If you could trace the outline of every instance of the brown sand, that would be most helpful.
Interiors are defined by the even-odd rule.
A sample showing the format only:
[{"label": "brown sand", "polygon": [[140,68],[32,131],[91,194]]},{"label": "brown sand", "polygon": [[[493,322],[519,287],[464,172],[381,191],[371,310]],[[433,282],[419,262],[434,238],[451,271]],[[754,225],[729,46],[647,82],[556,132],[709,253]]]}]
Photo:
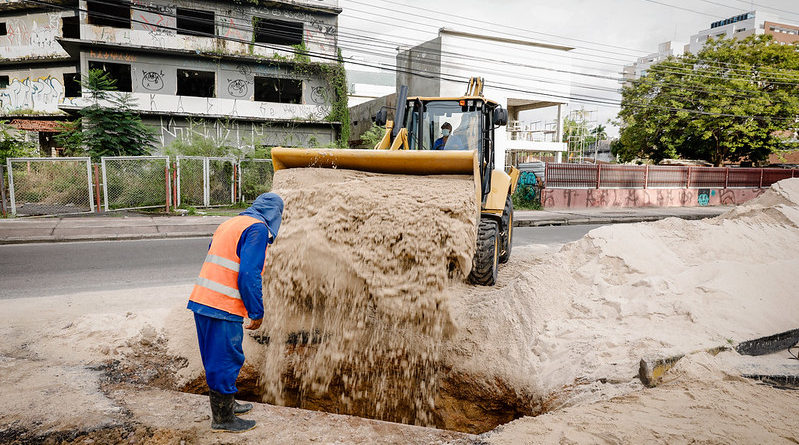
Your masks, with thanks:
[{"label": "brown sand", "polygon": [[641,358],[661,358],[735,343],[797,328],[799,301],[796,297],[796,272],[799,268],[799,179],[782,181],[757,199],[718,218],[699,221],[686,221],[673,218],[653,223],[611,225],[592,230],[583,239],[567,245],[554,254],[538,257],[526,256],[524,249],[514,250],[514,259],[500,271],[500,284],[491,290],[461,285],[452,290],[450,310],[456,325],[461,328],[448,344],[442,360],[453,369],[492,382],[499,379],[530,395],[535,409],[544,411],[624,394],[641,386],[635,377]]},{"label": "brown sand", "polygon": [[[262,379],[267,401],[303,406],[328,407],[343,406],[349,413],[429,426],[436,393],[440,343],[451,329],[444,290],[450,283],[462,281],[471,269],[478,212],[474,197],[474,182],[470,176],[433,177],[384,175],[333,169],[295,169],[276,172],[273,189],[286,201],[280,235],[267,256],[268,277],[264,280],[266,314],[263,331],[272,339],[262,363]],[[300,345],[285,345],[285,339],[299,332],[309,334],[299,337]]]},{"label": "brown sand", "polygon": [[684,358],[665,376],[665,383],[657,388],[642,390],[609,400],[572,407],[540,416],[522,418],[481,436],[479,443],[500,444],[635,444],[646,443],[669,444],[794,444],[799,442],[799,392],[774,389],[740,377],[736,372],[724,367],[722,357],[715,358],[703,353]]}]

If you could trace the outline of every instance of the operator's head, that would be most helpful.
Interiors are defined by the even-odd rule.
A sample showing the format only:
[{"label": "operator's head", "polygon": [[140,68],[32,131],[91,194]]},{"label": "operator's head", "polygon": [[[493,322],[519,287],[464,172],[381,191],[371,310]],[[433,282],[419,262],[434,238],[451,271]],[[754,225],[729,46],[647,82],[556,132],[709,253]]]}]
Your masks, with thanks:
[{"label": "operator's head", "polygon": [[444,122],[441,127],[442,132],[442,136],[447,137],[451,133],[452,129],[452,127],[450,123],[446,122]]}]

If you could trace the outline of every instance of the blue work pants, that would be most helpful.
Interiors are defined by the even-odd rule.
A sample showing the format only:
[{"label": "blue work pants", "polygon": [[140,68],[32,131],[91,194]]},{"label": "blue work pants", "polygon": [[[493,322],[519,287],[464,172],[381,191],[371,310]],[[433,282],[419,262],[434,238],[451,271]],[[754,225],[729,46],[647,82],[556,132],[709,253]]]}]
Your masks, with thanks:
[{"label": "blue work pants", "polygon": [[195,313],[194,315],[201,356],[206,375],[206,380],[210,389],[223,394],[232,394],[237,392],[236,383],[237,378],[245,359],[242,347],[243,335],[243,328],[242,323],[209,317]]}]

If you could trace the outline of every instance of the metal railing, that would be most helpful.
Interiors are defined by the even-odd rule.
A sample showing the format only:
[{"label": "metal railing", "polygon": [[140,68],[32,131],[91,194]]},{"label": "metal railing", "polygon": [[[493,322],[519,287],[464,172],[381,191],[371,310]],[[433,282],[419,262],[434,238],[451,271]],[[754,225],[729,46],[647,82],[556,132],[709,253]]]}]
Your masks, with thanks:
[{"label": "metal railing", "polygon": [[596,189],[635,189],[658,188],[760,188],[767,187],[783,179],[799,177],[799,169],[706,167],[668,166],[641,166],[589,164],[547,163],[544,184],[545,188]]},{"label": "metal railing", "polygon": [[11,214],[28,216],[41,215],[70,214],[94,212],[95,208],[91,167],[91,159],[87,157],[63,158],[7,158],[7,165]]}]

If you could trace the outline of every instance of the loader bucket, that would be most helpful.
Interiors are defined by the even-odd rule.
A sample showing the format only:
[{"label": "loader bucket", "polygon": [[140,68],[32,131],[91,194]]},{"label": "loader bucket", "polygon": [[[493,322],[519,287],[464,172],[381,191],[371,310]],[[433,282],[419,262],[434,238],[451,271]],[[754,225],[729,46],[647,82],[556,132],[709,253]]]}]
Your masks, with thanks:
[{"label": "loader bucket", "polygon": [[307,149],[274,147],[271,152],[274,170],[293,168],[337,168],[379,173],[396,174],[423,175],[476,174],[477,155],[475,150],[443,151],[377,150],[361,149]]}]

